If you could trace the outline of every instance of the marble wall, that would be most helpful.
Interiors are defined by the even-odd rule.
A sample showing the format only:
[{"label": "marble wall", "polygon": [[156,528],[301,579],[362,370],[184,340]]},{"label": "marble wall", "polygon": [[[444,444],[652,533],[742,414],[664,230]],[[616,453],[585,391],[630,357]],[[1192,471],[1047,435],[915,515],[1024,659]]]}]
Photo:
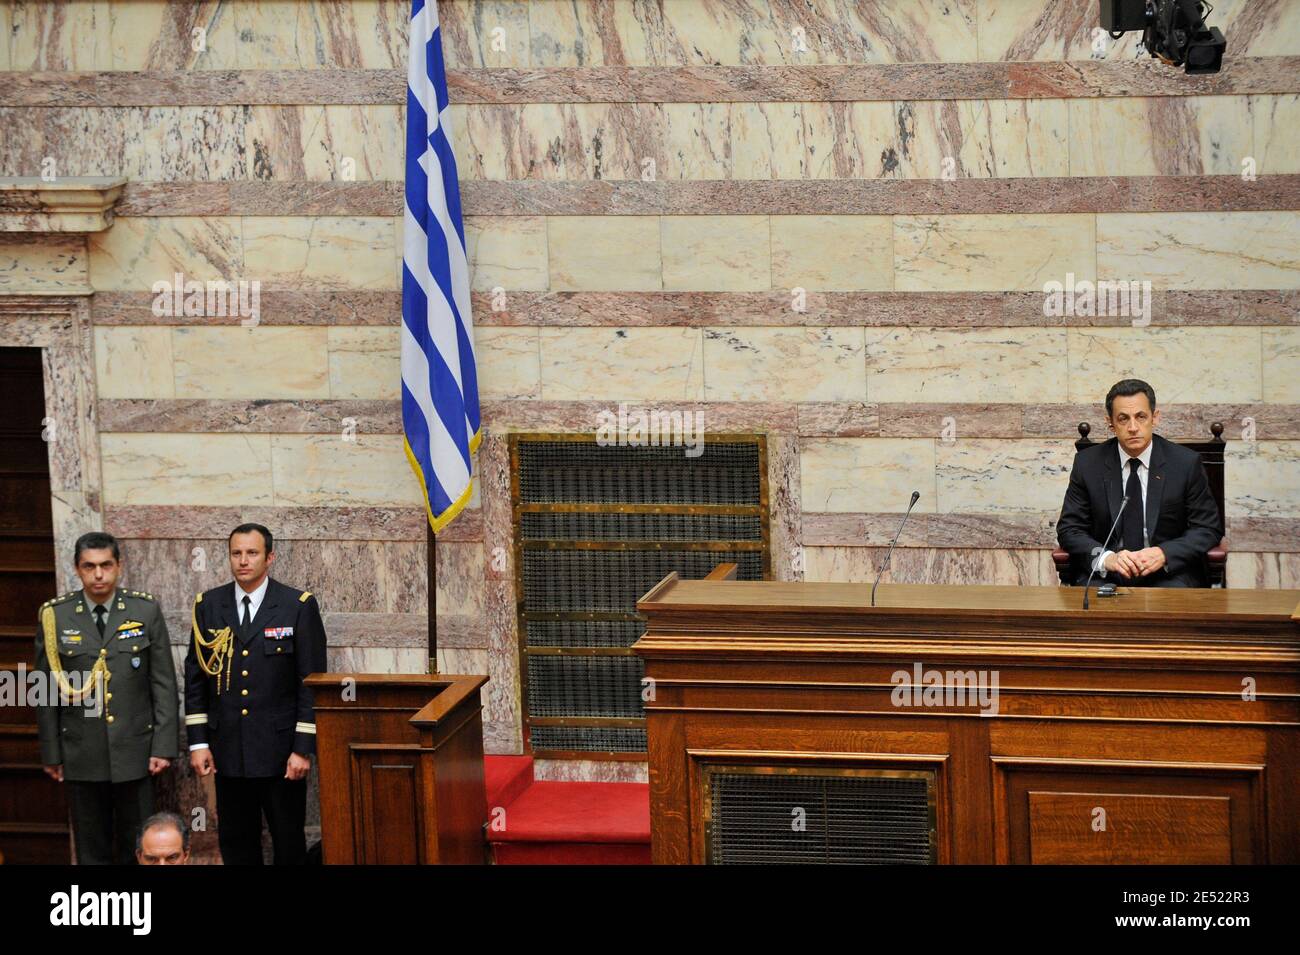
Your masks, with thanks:
[{"label": "marble wall", "polygon": [[[625,401],[704,413],[707,429],[768,432],[775,573],[782,578],[870,580],[913,488],[923,496],[893,563],[894,580],[1054,584],[1048,553],[1080,419],[1101,430],[1100,402],[1111,380],[1137,374],[1156,385],[1170,438],[1204,438],[1213,420],[1226,425],[1231,586],[1300,588],[1300,3],[1283,0],[1217,0],[1213,20],[1228,36],[1228,67],[1216,77],[1189,77],[1136,57],[1135,38],[1097,40],[1096,0],[736,0],[457,0],[440,3],[470,255],[485,426],[474,499],[437,547],[438,668],[484,673],[488,749],[517,752],[521,741],[506,432],[594,429],[599,411]],[[326,614],[332,668],[403,672],[425,668],[427,589],[419,492],[402,455],[397,385],[406,2],[88,2],[0,4],[0,175],[126,175],[116,223],[77,248],[0,239],[0,294],[90,286],[104,524],[126,540],[133,582],[159,593],[180,640],[191,593],[221,579],[221,539],[239,519],[264,520],[281,536],[281,576],[316,591]],[[156,314],[151,287],[180,273],[188,280],[259,280],[259,319]],[[1142,314],[1048,314],[1045,282],[1149,281]],[[544,766],[545,775],[640,778],[641,765]]]}]

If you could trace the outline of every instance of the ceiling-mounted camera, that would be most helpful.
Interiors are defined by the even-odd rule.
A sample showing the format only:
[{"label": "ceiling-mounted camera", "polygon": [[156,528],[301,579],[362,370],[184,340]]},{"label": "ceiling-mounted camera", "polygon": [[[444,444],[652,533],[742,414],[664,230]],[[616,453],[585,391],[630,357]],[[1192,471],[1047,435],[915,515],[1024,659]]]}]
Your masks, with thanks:
[{"label": "ceiling-mounted camera", "polygon": [[1205,0],[1100,0],[1101,25],[1116,40],[1126,31],[1143,30],[1143,46],[1153,56],[1173,66],[1184,66],[1188,74],[1216,73],[1220,70],[1226,43],[1223,33],[1216,27],[1208,27],[1204,19],[1213,9]]}]

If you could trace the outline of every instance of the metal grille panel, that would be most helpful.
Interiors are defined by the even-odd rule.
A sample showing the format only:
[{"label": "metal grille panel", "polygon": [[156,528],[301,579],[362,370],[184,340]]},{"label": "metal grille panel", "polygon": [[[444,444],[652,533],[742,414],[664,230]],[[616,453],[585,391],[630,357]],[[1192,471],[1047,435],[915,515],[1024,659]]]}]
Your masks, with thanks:
[{"label": "metal grille panel", "polygon": [[[707,773],[711,811],[709,842],[711,864],[929,864],[933,862],[931,803],[933,775],[928,773],[893,774],[856,771],[852,774],[820,774],[815,771],[792,773],[762,773],[718,770]],[[802,812],[803,829],[795,826]]]},{"label": "metal grille panel", "polygon": [[585,437],[515,434],[510,437],[514,476],[515,562],[525,714],[529,743],[534,752],[644,753],[644,710],[641,697],[644,663],[629,650],[646,626],[635,610],[636,600],[673,571],[685,579],[704,577],[722,562],[736,563],[739,580],[763,580],[768,560],[765,443],[760,435],[729,435],[705,442],[700,456],[687,458],[684,447],[604,447]]},{"label": "metal grille panel", "polygon": [[530,731],[534,750],[597,752],[604,753],[644,752],[646,748],[646,731],[642,728],[607,728],[536,726]]},{"label": "metal grille panel", "polygon": [[629,647],[645,632],[645,624],[641,621],[542,620],[528,620],[526,624],[526,640],[529,647]]},{"label": "metal grille panel", "polygon": [[710,540],[761,541],[762,519],[755,515],[611,513],[605,512],[531,512],[521,514],[520,532],[523,540],[567,539],[627,541],[661,540],[682,541]]},{"label": "metal grille panel", "polygon": [[531,654],[528,659],[529,716],[643,717],[643,706],[641,698],[644,663],[638,656],[580,656]]},{"label": "metal grille panel", "polygon": [[596,502],[678,504],[701,503],[741,505],[760,503],[759,447],[754,443],[709,442],[704,453],[695,459],[686,456],[682,447],[602,447],[590,441],[571,442],[526,441],[519,444],[520,465],[519,486],[521,502]]},{"label": "metal grille panel", "polygon": [[529,612],[569,611],[632,612],[638,599],[670,572],[676,570],[682,578],[702,578],[720,562],[737,562],[739,579],[761,579],[762,552],[643,550],[632,551],[558,550],[524,550],[523,557],[524,609]]}]

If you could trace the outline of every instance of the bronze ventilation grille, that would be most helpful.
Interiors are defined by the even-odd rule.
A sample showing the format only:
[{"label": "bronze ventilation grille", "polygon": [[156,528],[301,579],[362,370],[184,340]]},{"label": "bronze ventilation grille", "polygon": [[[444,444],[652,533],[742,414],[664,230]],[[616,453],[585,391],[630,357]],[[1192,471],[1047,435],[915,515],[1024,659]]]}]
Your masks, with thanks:
[{"label": "bronze ventilation grille", "polygon": [[707,855],[709,864],[933,864],[935,860],[935,772],[929,771],[781,766],[709,766],[704,767],[705,816]]},{"label": "bronze ventilation grille", "polygon": [[646,739],[642,692],[643,662],[628,649],[644,633],[645,621],[635,610],[636,601],[671,571],[686,579],[703,578],[721,562],[735,562],[739,580],[763,580],[770,571],[765,440],[761,435],[705,435],[702,454],[689,458],[682,447],[601,446],[592,434],[515,434],[510,436],[517,606],[526,746],[535,755],[556,758],[644,758]]}]

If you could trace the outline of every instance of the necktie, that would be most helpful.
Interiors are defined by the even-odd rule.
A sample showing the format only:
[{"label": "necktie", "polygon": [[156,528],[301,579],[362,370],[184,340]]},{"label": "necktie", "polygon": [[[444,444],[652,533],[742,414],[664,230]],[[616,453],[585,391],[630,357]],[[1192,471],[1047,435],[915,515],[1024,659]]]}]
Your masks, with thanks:
[{"label": "necktie", "polygon": [[241,628],[246,635],[251,621],[251,597],[245,594],[242,600],[243,604],[243,618],[241,624]]},{"label": "necktie", "polygon": [[1144,546],[1144,535],[1143,504],[1140,479],[1138,471],[1141,461],[1134,458],[1129,460],[1130,473],[1126,485],[1128,499],[1123,518],[1123,548],[1130,551],[1141,551]]},{"label": "necktie", "polygon": [[105,619],[107,611],[103,605],[96,605],[94,609],[94,613],[96,620],[96,625],[100,636],[103,637],[105,632]]}]

